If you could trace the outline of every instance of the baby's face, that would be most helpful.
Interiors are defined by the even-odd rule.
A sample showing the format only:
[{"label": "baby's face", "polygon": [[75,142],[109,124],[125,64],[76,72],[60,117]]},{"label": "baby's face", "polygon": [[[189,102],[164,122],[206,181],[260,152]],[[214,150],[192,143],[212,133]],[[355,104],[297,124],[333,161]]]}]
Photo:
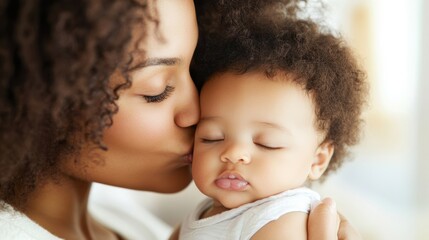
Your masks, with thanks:
[{"label": "baby's face", "polygon": [[227,208],[233,208],[283,191],[302,186],[311,173],[313,164],[319,160],[319,144],[323,140],[321,135],[315,127],[315,110],[312,99],[300,86],[287,80],[285,75],[279,74],[273,79],[268,79],[263,73],[251,72],[240,75],[225,73],[214,76],[203,87],[200,98],[201,110],[201,118],[196,131],[193,166],[192,171],[196,185],[203,193],[215,199]]}]

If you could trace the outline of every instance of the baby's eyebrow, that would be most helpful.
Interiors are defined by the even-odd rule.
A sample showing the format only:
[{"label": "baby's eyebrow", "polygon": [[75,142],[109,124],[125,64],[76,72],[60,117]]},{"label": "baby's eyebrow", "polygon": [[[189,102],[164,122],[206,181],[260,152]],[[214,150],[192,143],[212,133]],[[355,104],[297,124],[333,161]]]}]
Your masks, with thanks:
[{"label": "baby's eyebrow", "polygon": [[254,121],[253,123],[255,124],[267,126],[271,128],[278,129],[286,132],[290,134],[291,134],[290,128],[289,130],[287,127],[271,122],[259,121]]},{"label": "baby's eyebrow", "polygon": [[171,58],[148,58],[144,60],[132,67],[127,70],[129,71],[133,71],[150,66],[156,66],[161,65],[170,66],[179,64],[181,61],[181,59],[179,58],[173,57]]}]

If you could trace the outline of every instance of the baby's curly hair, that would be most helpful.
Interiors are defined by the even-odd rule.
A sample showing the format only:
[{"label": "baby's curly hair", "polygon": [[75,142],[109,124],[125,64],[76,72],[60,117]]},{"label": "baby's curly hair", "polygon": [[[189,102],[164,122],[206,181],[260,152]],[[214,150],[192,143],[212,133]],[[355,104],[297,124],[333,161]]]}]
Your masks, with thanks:
[{"label": "baby's curly hair", "polygon": [[[91,143],[101,148],[105,148],[101,142],[103,130],[112,123],[112,115],[118,110],[114,102],[118,97],[117,90],[129,86],[130,82],[125,70],[132,60],[126,49],[132,42],[132,26],[144,27],[151,15],[146,0],[111,1],[107,0],[29,0],[2,0],[0,4],[0,203],[7,203],[18,209],[24,209],[27,197],[40,183],[56,174],[62,157],[77,154],[82,144]],[[125,82],[112,87],[109,78],[116,69],[123,69]],[[140,39],[145,38],[143,32]],[[5,206],[0,204],[0,210]]]},{"label": "baby's curly hair", "polygon": [[330,163],[322,179],[330,172],[335,171],[343,162],[349,152],[349,147],[358,143],[360,137],[362,121],[361,114],[366,101],[368,88],[365,74],[358,64],[350,49],[342,38],[336,36],[310,19],[304,19],[301,8],[305,8],[307,2],[298,0],[222,0],[218,1],[209,1],[197,8],[200,36],[191,69],[192,75],[196,81],[202,83],[217,73],[232,71],[240,74],[250,71],[263,71],[268,77],[272,77],[278,72],[285,72],[295,77],[292,79],[312,95],[316,110],[316,127],[326,133],[326,139],[333,142],[335,151]]}]

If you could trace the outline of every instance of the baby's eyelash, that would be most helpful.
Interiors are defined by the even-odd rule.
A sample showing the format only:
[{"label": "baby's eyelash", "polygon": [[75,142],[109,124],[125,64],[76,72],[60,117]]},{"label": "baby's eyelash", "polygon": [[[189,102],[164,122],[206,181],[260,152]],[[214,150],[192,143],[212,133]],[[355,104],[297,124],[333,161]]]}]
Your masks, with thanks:
[{"label": "baby's eyelash", "polygon": [[270,150],[275,150],[282,149],[282,147],[272,147],[261,144],[255,143],[256,145],[262,148]]},{"label": "baby's eyelash", "polygon": [[166,86],[165,90],[160,94],[159,95],[151,96],[143,95],[143,98],[147,101],[145,102],[152,103],[156,103],[161,102],[168,98],[172,92],[173,92],[175,88],[171,86]]}]

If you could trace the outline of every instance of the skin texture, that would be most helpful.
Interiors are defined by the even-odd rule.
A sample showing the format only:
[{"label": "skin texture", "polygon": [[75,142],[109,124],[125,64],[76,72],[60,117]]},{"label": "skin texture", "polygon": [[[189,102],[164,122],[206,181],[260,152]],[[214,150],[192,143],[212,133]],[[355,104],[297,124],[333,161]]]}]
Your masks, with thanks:
[{"label": "skin texture", "polygon": [[[215,200],[213,206],[202,217],[207,217],[288,190],[303,186],[306,181],[318,179],[326,169],[333,154],[333,145],[323,141],[325,135],[315,127],[315,109],[312,98],[301,86],[287,79],[291,75],[279,74],[270,80],[264,73],[255,71],[243,74],[225,73],[217,74],[204,85],[200,95],[201,116],[195,136],[194,159],[192,169],[195,183],[201,192]],[[292,213],[285,215],[279,219],[268,224],[255,234],[255,239],[306,239],[306,229],[307,213]]]},{"label": "skin texture", "polygon": [[[146,49],[146,56],[152,59],[165,58],[169,61],[147,60],[150,66],[136,68],[131,74],[133,85],[119,93],[120,97],[117,103],[119,111],[113,118],[113,125],[104,132],[103,142],[108,146],[108,151],[101,151],[90,145],[86,146],[76,161],[76,155],[65,160],[58,178],[50,180],[42,187],[38,187],[31,196],[25,213],[36,222],[55,235],[68,239],[115,239],[119,237],[92,219],[87,210],[87,203],[91,182],[97,182],[129,188],[161,192],[176,192],[187,186],[191,180],[189,165],[189,156],[193,143],[193,126],[197,122],[199,113],[197,91],[189,75],[189,66],[197,39],[197,30],[193,2],[189,0],[172,1],[158,0],[157,5],[160,23],[157,34],[152,33],[150,25],[147,40],[141,43],[140,49]],[[146,60],[135,58],[136,66]],[[120,81],[115,74],[111,81]]]}]

